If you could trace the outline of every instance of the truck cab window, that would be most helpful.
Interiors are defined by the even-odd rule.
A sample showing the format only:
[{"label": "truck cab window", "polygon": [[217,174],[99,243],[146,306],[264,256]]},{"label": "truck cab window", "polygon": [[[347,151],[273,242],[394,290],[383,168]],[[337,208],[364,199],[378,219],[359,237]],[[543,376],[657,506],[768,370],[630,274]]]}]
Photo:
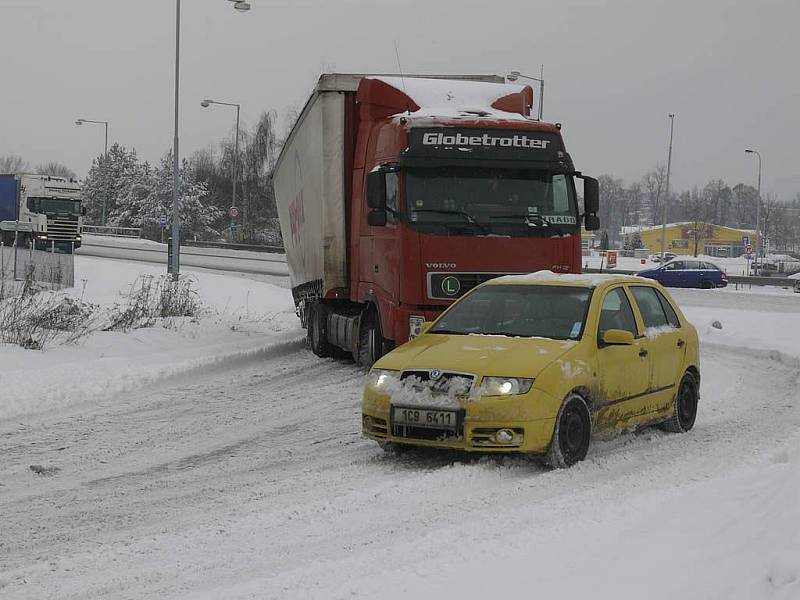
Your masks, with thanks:
[{"label": "truck cab window", "polygon": [[387,223],[391,223],[393,224],[397,222],[399,210],[399,178],[397,172],[385,172],[386,190],[386,199]]}]

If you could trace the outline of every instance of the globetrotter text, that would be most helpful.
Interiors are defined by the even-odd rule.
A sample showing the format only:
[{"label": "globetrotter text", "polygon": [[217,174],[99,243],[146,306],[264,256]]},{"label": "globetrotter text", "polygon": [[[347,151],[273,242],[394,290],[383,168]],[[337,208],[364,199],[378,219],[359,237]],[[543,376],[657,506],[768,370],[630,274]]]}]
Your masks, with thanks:
[{"label": "globetrotter text", "polygon": [[447,135],[443,133],[430,132],[423,135],[423,145],[431,145],[436,146],[443,145],[466,146],[489,146],[516,147],[538,149],[546,149],[551,140],[532,138],[522,135],[515,135],[507,137],[499,137],[491,136],[486,133],[482,135],[470,136],[459,133],[452,135]]}]

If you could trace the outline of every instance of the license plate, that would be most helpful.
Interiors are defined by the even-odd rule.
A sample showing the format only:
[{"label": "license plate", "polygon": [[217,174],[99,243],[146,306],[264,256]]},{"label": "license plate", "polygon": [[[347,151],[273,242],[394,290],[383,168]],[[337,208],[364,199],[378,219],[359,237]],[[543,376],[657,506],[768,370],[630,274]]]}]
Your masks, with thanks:
[{"label": "license plate", "polygon": [[393,423],[397,425],[406,425],[418,427],[426,427],[439,429],[456,430],[457,426],[457,411],[406,407],[393,407]]}]

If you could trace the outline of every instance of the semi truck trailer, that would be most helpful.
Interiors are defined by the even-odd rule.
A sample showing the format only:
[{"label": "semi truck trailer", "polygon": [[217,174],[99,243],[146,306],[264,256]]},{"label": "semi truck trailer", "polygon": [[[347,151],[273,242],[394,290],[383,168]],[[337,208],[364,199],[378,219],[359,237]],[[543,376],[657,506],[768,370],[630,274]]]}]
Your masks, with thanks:
[{"label": "semi truck trailer", "polygon": [[82,222],[84,212],[81,200],[81,186],[77,181],[61,177],[30,174],[0,174],[0,232],[3,244],[8,246],[16,243],[21,246],[33,244],[37,248],[53,248],[62,251],[68,251],[80,247]]},{"label": "semi truck trailer", "polygon": [[[323,74],[289,134],[275,167],[274,183],[293,296],[301,324],[307,328],[310,347],[318,356],[331,356],[338,350],[352,353],[358,362],[368,367],[384,353],[418,335],[424,321],[434,319],[456,299],[480,283],[502,274],[531,272],[546,269],[561,273],[581,272],[581,224],[587,231],[599,228],[597,180],[576,171],[562,139],[560,124],[543,123],[531,117],[533,90],[530,86],[509,84],[500,76],[415,76]],[[583,202],[579,202],[575,180],[583,178]]]}]

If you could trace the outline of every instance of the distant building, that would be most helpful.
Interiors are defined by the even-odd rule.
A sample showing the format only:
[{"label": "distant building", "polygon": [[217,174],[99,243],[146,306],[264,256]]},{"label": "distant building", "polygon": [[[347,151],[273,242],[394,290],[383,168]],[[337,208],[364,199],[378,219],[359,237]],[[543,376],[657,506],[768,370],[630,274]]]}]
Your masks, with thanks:
[{"label": "distant building", "polygon": [[[697,253],[710,256],[727,257],[738,257],[745,253],[745,241],[755,246],[755,239],[756,235],[754,230],[739,229],[707,223],[682,222],[666,224],[666,241],[664,249],[677,255],[693,255],[695,251],[695,238],[697,242]],[[661,252],[661,226],[654,227],[623,227],[621,233],[623,240],[627,236],[639,232],[643,244],[651,254]]]}]

